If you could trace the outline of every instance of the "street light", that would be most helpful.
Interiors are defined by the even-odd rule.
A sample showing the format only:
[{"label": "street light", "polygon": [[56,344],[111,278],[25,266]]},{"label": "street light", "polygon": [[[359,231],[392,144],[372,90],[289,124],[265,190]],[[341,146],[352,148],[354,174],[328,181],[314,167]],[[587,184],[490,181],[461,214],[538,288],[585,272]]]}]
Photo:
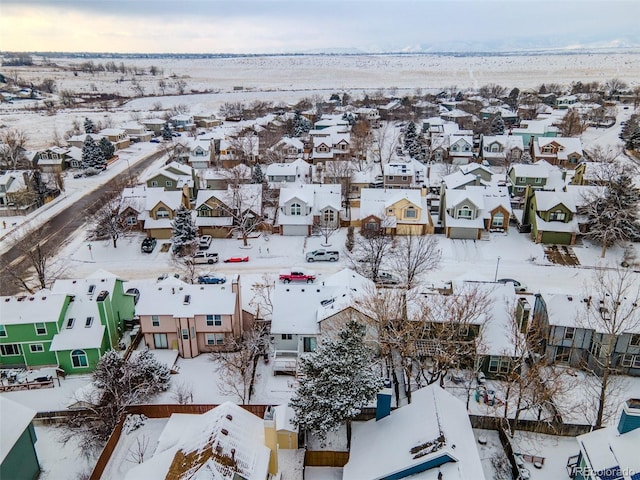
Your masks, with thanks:
[{"label": "street light", "polygon": [[498,270],[501,257],[499,255],[497,258],[496,271],[495,269],[494,282],[498,281],[497,280]]}]

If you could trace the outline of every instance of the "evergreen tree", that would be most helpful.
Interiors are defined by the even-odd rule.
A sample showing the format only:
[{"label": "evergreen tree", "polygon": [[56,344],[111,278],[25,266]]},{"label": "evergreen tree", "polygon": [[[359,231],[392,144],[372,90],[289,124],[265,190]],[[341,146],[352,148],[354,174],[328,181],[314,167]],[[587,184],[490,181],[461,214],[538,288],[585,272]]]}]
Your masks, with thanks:
[{"label": "evergreen tree", "polygon": [[85,133],[89,134],[91,133],[95,133],[95,126],[93,122],[93,121],[86,117],[84,121],[84,125]]},{"label": "evergreen tree", "polygon": [[115,148],[112,142],[106,137],[102,137],[98,145],[103,154],[104,157],[107,161],[113,157],[115,152]]},{"label": "evergreen tree", "polygon": [[294,422],[301,428],[317,433],[322,440],[328,432],[339,428],[343,423],[351,420],[374,398],[383,385],[383,379],[373,371],[371,362],[372,354],[369,348],[364,344],[365,326],[354,321],[349,321],[339,333],[337,340],[327,340],[319,345],[315,352],[301,358],[300,369],[305,381],[300,384],[290,403],[295,412]]},{"label": "evergreen tree", "polygon": [[87,136],[82,148],[82,154],[81,158],[82,168],[101,168],[106,162],[104,155],[102,151],[98,145],[90,135]]},{"label": "evergreen tree", "polygon": [[507,99],[506,98],[506,103],[515,111],[517,110],[520,93],[520,90],[516,87],[510,91],[510,92]]},{"label": "evergreen tree", "polygon": [[348,112],[349,113],[344,113],[342,117],[342,120],[346,120],[350,126],[353,126],[355,124],[356,120],[352,113]]},{"label": "evergreen tree", "polygon": [[164,140],[171,140],[173,136],[170,128],[168,123],[165,123],[161,131],[161,135]]},{"label": "evergreen tree", "polygon": [[404,151],[413,158],[420,160],[424,160],[424,154],[422,150],[422,143],[420,138],[417,132],[417,128],[414,122],[410,122],[407,126],[406,131],[404,135]]},{"label": "evergreen tree", "polygon": [[491,131],[493,135],[500,135],[504,134],[505,126],[504,121],[501,116],[502,115],[496,115],[493,119],[491,125]]},{"label": "evergreen tree", "polygon": [[605,256],[607,248],[621,241],[640,241],[640,223],[638,206],[640,205],[640,189],[635,187],[632,177],[623,170],[620,174],[610,179],[603,195],[593,198],[586,208],[588,219],[586,237],[602,244],[602,250],[601,257]]},{"label": "evergreen tree", "polygon": [[264,181],[264,175],[262,169],[260,165],[256,163],[253,169],[252,176],[252,183],[257,184],[262,184]]},{"label": "evergreen tree", "polygon": [[171,223],[173,231],[172,241],[173,243],[173,252],[179,255],[184,248],[194,244],[197,236],[197,228],[192,217],[192,212],[183,205],[177,210],[173,221]]},{"label": "evergreen tree", "polygon": [[310,121],[306,118],[301,115],[300,111],[296,111],[293,121],[294,133],[294,137],[299,137],[304,135],[310,131],[312,126]]},{"label": "evergreen tree", "polygon": [[619,138],[625,142],[625,148],[633,150],[640,150],[640,115],[636,114],[632,114],[623,127],[619,136]]}]

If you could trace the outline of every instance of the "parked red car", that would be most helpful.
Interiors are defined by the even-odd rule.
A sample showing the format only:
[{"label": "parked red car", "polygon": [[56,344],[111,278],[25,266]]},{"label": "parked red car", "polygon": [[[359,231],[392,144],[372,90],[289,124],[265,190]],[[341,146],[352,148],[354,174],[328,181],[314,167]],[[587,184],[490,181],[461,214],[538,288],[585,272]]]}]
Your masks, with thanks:
[{"label": "parked red car", "polygon": [[224,260],[224,263],[232,263],[247,262],[249,261],[249,257],[247,256],[245,257],[231,257]]},{"label": "parked red car", "polygon": [[279,279],[285,283],[289,283],[292,281],[306,281],[307,283],[311,283],[315,281],[316,277],[315,275],[309,272],[303,271],[297,270],[299,271],[284,272],[279,275]]}]

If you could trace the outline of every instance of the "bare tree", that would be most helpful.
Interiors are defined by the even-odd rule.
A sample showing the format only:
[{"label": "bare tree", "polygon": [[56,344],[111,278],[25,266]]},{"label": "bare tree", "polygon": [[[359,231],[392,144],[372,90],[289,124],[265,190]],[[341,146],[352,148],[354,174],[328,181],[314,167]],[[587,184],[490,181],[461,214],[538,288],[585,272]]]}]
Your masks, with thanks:
[{"label": "bare tree", "polygon": [[173,393],[173,399],[179,404],[184,405],[193,403],[193,387],[190,383],[182,382],[174,388]]},{"label": "bare tree", "polygon": [[371,146],[373,141],[372,136],[372,130],[368,121],[362,119],[358,119],[351,129],[350,137],[351,143],[351,147],[355,162],[358,167],[358,170],[362,170],[366,163],[368,151]]},{"label": "bare tree", "polygon": [[[314,223],[313,228],[320,233],[324,240],[323,246],[329,246],[329,239],[335,232],[339,231],[340,227],[340,223],[339,218],[335,220],[332,220],[321,215],[318,221]],[[339,216],[339,212],[337,215]]]},{"label": "bare tree", "polygon": [[430,235],[416,235],[411,234],[397,237],[392,257],[393,270],[400,275],[407,289],[411,289],[416,286],[416,282],[420,276],[432,270],[437,269],[440,265],[442,255],[437,237]]},{"label": "bare tree", "polygon": [[147,454],[149,447],[150,440],[148,436],[143,435],[136,438],[136,443],[129,448],[126,458],[126,460],[130,462],[135,464],[139,464],[143,463]]},{"label": "bare tree", "polygon": [[389,163],[394,153],[395,148],[398,144],[398,134],[395,130],[395,126],[390,122],[383,122],[382,128],[375,129],[372,134],[372,142],[375,159],[381,164],[380,168],[382,169],[384,164]]},{"label": "bare tree", "polygon": [[392,250],[393,246],[393,238],[384,234],[378,234],[367,236],[358,235],[354,243],[353,251],[347,254],[352,268],[358,272],[376,281],[382,268],[383,260],[388,257]]},{"label": "bare tree", "polygon": [[337,184],[341,185],[342,202],[349,218],[350,202],[349,204],[349,199],[354,178],[354,166],[352,162],[348,161],[335,160],[331,161],[325,162],[324,179],[324,183]]},{"label": "bare tree", "polygon": [[164,79],[160,79],[158,82],[158,86],[160,90],[162,95],[165,95],[167,87],[167,84],[165,80]]},{"label": "bare tree", "polygon": [[597,410],[594,427],[599,429],[605,421],[605,409],[611,390],[612,376],[619,372],[621,357],[619,350],[623,334],[640,330],[640,288],[633,277],[635,275],[632,270],[619,267],[614,269],[596,269],[592,278],[585,288],[585,296],[588,300],[584,305],[583,311],[579,312],[578,323],[592,333],[590,352],[585,368],[598,377]]},{"label": "bare tree", "polygon": [[98,240],[110,238],[114,248],[117,248],[117,240],[132,231],[133,226],[122,216],[122,212],[127,205],[125,204],[122,196],[115,196],[106,202],[104,206],[91,218],[92,226],[88,233],[88,239],[93,240]]},{"label": "bare tree", "polygon": [[0,164],[1,168],[15,170],[29,168],[29,163],[25,156],[26,146],[28,138],[24,131],[16,129],[10,129],[3,132],[0,136]]},{"label": "bare tree", "polygon": [[175,82],[175,87],[179,95],[184,95],[187,84],[185,80],[183,79],[177,79]]},{"label": "bare tree", "polygon": [[562,136],[568,137],[577,136],[581,135],[587,128],[587,123],[580,114],[575,108],[570,108],[567,112],[559,124],[558,127]]},{"label": "bare tree", "polygon": [[612,78],[605,83],[606,89],[607,87],[609,99],[618,93],[627,88],[627,84],[620,79],[616,78]]},{"label": "bare tree", "polygon": [[267,274],[263,274],[259,280],[252,284],[251,289],[253,295],[249,303],[256,311],[255,316],[256,320],[263,320],[270,321],[273,310],[273,295],[275,288],[275,280]]},{"label": "bare tree", "polygon": [[180,250],[180,252],[172,252],[171,259],[172,264],[176,266],[179,271],[181,278],[192,284],[196,283],[199,274],[198,265],[195,261],[195,255],[199,250],[196,242],[193,242],[185,245]]},{"label": "bare tree", "polygon": [[211,359],[218,364],[218,369],[222,381],[219,385],[221,393],[236,396],[242,405],[250,403],[254,383],[257,360],[264,350],[264,338],[257,328],[245,333],[244,338],[237,340],[232,338],[228,344],[230,352],[213,352],[209,354]]}]

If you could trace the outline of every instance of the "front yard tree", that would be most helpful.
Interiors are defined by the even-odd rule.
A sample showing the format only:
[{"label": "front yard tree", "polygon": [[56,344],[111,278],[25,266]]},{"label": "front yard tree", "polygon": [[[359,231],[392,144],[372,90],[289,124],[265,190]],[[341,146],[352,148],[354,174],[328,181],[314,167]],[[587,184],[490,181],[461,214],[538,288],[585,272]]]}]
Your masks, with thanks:
[{"label": "front yard tree", "polygon": [[115,152],[115,147],[111,141],[107,137],[102,137],[99,142],[98,145],[104,157],[107,161],[113,157]]},{"label": "front yard tree", "polygon": [[419,160],[423,160],[422,147],[422,142],[418,133],[417,128],[414,122],[410,122],[407,126],[406,131],[404,137],[404,151],[411,157]]},{"label": "front yard tree", "polygon": [[87,136],[82,148],[82,157],[81,155],[82,168],[101,168],[106,162],[104,155],[100,147],[90,135]]},{"label": "front yard tree", "polygon": [[374,370],[372,364],[372,351],[364,344],[365,326],[354,321],[349,321],[339,333],[337,340],[327,340],[319,344],[316,351],[301,358],[299,369],[305,379],[297,389],[290,403],[295,412],[294,423],[301,428],[318,434],[321,439],[325,439],[328,432],[336,430],[343,424],[351,420],[360,413],[362,408],[371,402],[383,385],[383,380]]},{"label": "front yard tree", "polygon": [[392,260],[394,271],[400,275],[408,290],[416,286],[416,282],[420,276],[439,267],[442,256],[437,237],[433,235],[404,235],[397,238]]},{"label": "front yard tree", "polygon": [[175,217],[171,224],[173,231],[172,239],[173,245],[172,249],[174,253],[181,255],[192,245],[195,243],[198,231],[193,219],[192,212],[183,205],[182,204],[176,212]]},{"label": "front yard tree", "polygon": [[170,381],[170,370],[165,364],[158,362],[150,351],[144,351],[126,360],[116,351],[110,350],[100,359],[92,375],[97,394],[90,399],[80,398],[76,400],[85,401],[91,405],[80,413],[68,417],[63,427],[63,439],[80,438],[82,445],[99,447],[104,444],[123,415],[127,406],[144,403],[157,394],[168,389]]},{"label": "front yard tree", "polygon": [[602,244],[601,258],[605,257],[607,248],[623,241],[636,240],[640,237],[640,220],[638,216],[638,207],[640,203],[640,190],[634,184],[633,178],[627,170],[622,169],[610,178],[603,194],[594,196],[585,207],[587,218],[587,224],[586,237]]},{"label": "front yard tree", "polygon": [[587,123],[575,108],[570,108],[561,121],[558,127],[562,136],[567,137],[573,137],[581,135],[587,129]]},{"label": "front yard tree", "polygon": [[637,331],[640,327],[640,288],[633,277],[635,273],[630,269],[621,267],[614,269],[597,269],[586,288],[585,297],[589,300],[584,309],[585,315],[581,316],[579,321],[584,328],[593,331],[586,369],[591,371],[596,384],[595,395],[596,415],[594,427],[599,429],[606,421],[609,396],[613,391],[615,375],[619,373],[619,354],[615,349],[623,333]]},{"label": "front yard tree", "polygon": [[365,236],[359,235],[356,237],[353,250],[349,256],[351,263],[351,267],[359,273],[370,278],[374,281],[376,281],[382,268],[382,261],[392,252],[393,241],[391,236],[380,233],[376,233]]},{"label": "front yard tree", "polygon": [[95,215],[92,220],[93,225],[89,232],[89,240],[96,240],[110,238],[114,248],[117,248],[117,240],[131,231],[132,226],[128,224],[126,220],[121,214],[124,207],[121,196],[116,196],[108,201]]},{"label": "front yard tree", "polygon": [[90,134],[95,133],[95,126],[92,120],[86,117],[84,121],[84,129],[86,134]]},{"label": "front yard tree", "polygon": [[253,168],[252,175],[252,183],[256,184],[260,184],[264,183],[265,177],[262,168],[257,162]]},{"label": "front yard tree", "polygon": [[21,168],[30,168],[29,162],[26,158],[25,154],[28,137],[23,131],[14,129],[9,129],[0,134],[0,169],[6,169],[15,170]]},{"label": "front yard tree", "polygon": [[293,130],[294,128],[293,136],[298,137],[304,136],[311,130],[312,126],[310,121],[305,117],[301,115],[300,111],[296,111],[293,121]]}]

